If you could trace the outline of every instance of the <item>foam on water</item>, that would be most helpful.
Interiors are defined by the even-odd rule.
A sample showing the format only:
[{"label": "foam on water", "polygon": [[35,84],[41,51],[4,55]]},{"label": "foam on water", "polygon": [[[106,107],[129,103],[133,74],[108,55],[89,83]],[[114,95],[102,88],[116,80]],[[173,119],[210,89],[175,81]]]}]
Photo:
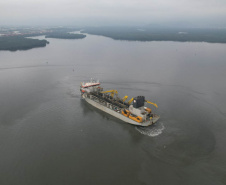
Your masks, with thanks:
[{"label": "foam on water", "polygon": [[135,127],[136,130],[142,134],[145,135],[152,137],[153,137],[157,136],[161,134],[165,128],[162,122],[160,122],[155,125],[148,127]]}]

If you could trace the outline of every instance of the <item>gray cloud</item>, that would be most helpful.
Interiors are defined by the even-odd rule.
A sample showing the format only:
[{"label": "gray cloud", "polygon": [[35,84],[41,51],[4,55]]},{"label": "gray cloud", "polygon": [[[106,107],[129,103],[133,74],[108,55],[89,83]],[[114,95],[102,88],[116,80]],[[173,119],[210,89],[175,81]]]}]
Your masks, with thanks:
[{"label": "gray cloud", "polygon": [[194,24],[198,24],[200,23],[208,25],[209,24],[213,25],[224,26],[224,19],[226,16],[226,0],[148,0],[6,0],[0,0],[0,24],[48,24],[57,25],[72,24],[76,25],[114,24],[139,24],[181,22]]}]

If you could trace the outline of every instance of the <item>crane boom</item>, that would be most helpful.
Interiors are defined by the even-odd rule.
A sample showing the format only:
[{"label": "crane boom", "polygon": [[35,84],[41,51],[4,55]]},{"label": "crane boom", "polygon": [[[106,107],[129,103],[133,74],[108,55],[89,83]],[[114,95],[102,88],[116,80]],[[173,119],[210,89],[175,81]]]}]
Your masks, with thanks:
[{"label": "crane boom", "polygon": [[125,101],[128,97],[126,94],[122,99],[123,102],[125,102]]},{"label": "crane boom", "polygon": [[128,102],[129,106],[130,105],[134,98],[131,98]]},{"label": "crane boom", "polygon": [[111,97],[113,98],[115,93],[117,95],[118,94],[117,90],[109,90],[107,91],[103,91],[100,93],[104,93],[102,94],[107,93],[111,93]]},{"label": "crane boom", "polygon": [[158,108],[157,104],[149,101],[145,100],[146,102],[153,105],[157,108]]}]

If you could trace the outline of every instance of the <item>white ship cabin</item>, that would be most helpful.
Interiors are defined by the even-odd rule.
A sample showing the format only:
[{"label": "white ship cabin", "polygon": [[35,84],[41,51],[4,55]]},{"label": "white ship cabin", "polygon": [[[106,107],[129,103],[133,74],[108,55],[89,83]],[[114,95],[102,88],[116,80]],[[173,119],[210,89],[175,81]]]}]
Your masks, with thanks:
[{"label": "white ship cabin", "polygon": [[97,88],[100,88],[100,84],[99,80],[96,81],[92,79],[91,78],[90,82],[82,82],[81,85],[81,91],[84,92],[89,92],[87,93],[92,92],[96,91]]}]

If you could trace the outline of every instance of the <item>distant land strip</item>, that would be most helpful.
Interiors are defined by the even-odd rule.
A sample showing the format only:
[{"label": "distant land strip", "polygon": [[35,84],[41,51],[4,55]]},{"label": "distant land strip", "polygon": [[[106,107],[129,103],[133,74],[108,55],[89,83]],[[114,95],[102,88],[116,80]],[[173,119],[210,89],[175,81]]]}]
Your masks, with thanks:
[{"label": "distant land strip", "polygon": [[88,27],[90,28],[85,28],[82,32],[82,33],[86,33],[94,35],[98,35],[102,36],[109,37],[115,40],[140,41],[166,41],[189,42],[198,42],[219,43],[226,43],[226,29],[197,29],[199,28],[189,29],[167,28],[152,28],[146,27],[146,28],[124,27],[120,28],[110,27]]},{"label": "distant land strip", "polygon": [[33,38],[28,38],[26,37],[41,36],[45,36],[45,38],[70,39],[83,39],[87,35],[78,33],[77,32],[82,29],[81,33],[84,33],[103,36],[111,38],[115,40],[140,41],[164,41],[187,42],[196,42],[219,43],[226,43],[226,28],[184,28],[162,27],[158,27],[146,25],[147,26],[139,27],[135,26],[127,27],[111,26],[113,27],[98,27],[70,28],[65,27],[47,28],[4,28],[6,27],[0,29],[0,51],[3,50],[13,51],[22,50],[26,50],[39,47],[44,47],[49,43],[46,39],[41,40]]},{"label": "distant land strip", "polygon": [[45,38],[69,39],[82,39],[86,37],[86,35],[82,34],[75,33],[73,32],[81,30],[78,28],[68,28],[64,27],[48,28],[37,28],[29,27],[31,28],[15,27],[5,27],[1,28],[0,26],[0,50],[16,51],[19,50],[26,50],[39,47],[45,47],[45,46],[50,43],[45,39],[41,40],[33,38],[28,38],[26,37],[45,36]]},{"label": "distant land strip", "polygon": [[7,50],[11,51],[22,50],[26,50],[39,47],[45,47],[45,46],[50,43],[46,40],[43,40],[27,38],[20,36],[13,36],[9,37],[0,37],[0,50]]},{"label": "distant land strip", "polygon": [[49,33],[44,37],[47,38],[51,38],[66,39],[81,39],[86,37],[86,35],[82,34],[67,33],[57,32],[56,33],[52,32],[54,33]]}]

